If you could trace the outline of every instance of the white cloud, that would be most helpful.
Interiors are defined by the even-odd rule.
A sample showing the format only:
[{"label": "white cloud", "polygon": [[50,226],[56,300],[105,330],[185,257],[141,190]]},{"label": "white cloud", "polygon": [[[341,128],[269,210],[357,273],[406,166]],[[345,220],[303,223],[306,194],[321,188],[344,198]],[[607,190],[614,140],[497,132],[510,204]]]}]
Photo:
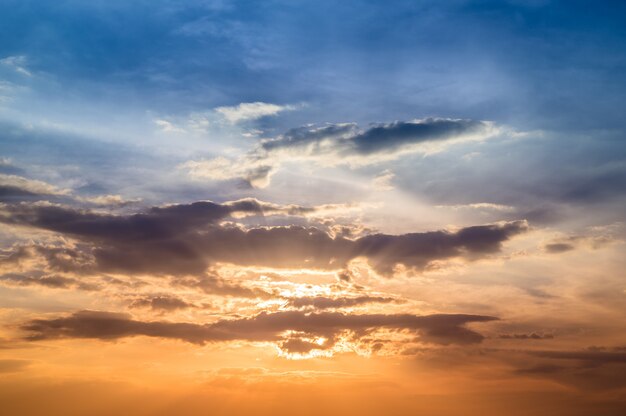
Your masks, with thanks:
[{"label": "white cloud", "polygon": [[21,74],[27,76],[32,76],[32,74],[26,67],[26,56],[9,56],[0,60],[0,64],[4,66],[9,67]]},{"label": "white cloud", "polygon": [[444,209],[449,209],[457,211],[470,209],[471,210],[488,210],[506,212],[510,212],[515,210],[515,208],[511,206],[485,202],[478,203],[467,204],[455,205],[439,205],[435,208]]},{"label": "white cloud", "polygon": [[68,189],[61,189],[55,186],[42,181],[29,179],[15,175],[0,174],[0,184],[22,189],[31,193],[49,195],[68,195],[71,191]]},{"label": "white cloud", "polygon": [[[209,160],[189,161],[182,164],[178,167],[188,171],[189,176],[195,179],[225,180],[233,178],[233,162],[225,157],[217,157],[217,158]],[[243,171],[238,171],[239,173],[243,173]]]},{"label": "white cloud", "polygon": [[137,203],[141,201],[141,199],[125,199],[120,195],[103,195],[92,197],[77,197],[76,199],[83,202],[87,202],[95,205],[104,206],[123,206],[132,204]]},{"label": "white cloud", "polygon": [[287,105],[283,106],[274,104],[259,102],[254,102],[252,103],[242,103],[236,106],[224,106],[215,108],[215,111],[221,115],[229,122],[234,124],[242,121],[253,120],[268,116],[274,116],[284,111],[290,111],[295,110],[295,106]]},{"label": "white cloud", "polygon": [[[237,129],[240,127],[234,125],[246,121],[255,120],[263,117],[274,116],[282,112],[295,110],[297,106],[287,105],[283,106],[279,105],[260,102],[242,103],[236,106],[226,107],[218,107],[211,110],[190,112],[187,116],[180,117],[174,116],[167,116],[160,118],[155,118],[153,121],[160,131],[167,133],[198,134],[205,134],[211,132],[221,132],[224,128],[229,129]],[[262,131],[253,129],[238,132],[245,137],[254,137],[260,135]]]},{"label": "white cloud", "polygon": [[168,133],[182,133],[186,132],[186,130],[176,125],[169,121],[161,119],[157,119],[153,121],[161,131]]},{"label": "white cloud", "polygon": [[395,178],[395,174],[390,170],[386,169],[379,174],[374,178],[372,182],[372,186],[377,190],[382,191],[388,191],[394,189],[393,180]]}]

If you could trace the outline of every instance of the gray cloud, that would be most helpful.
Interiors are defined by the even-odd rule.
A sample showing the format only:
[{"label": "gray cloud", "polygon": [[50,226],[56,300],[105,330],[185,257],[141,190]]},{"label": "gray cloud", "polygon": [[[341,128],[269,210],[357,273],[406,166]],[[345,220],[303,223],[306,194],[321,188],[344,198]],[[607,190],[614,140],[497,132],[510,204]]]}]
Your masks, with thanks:
[{"label": "gray cloud", "polygon": [[171,280],[172,285],[177,286],[198,289],[208,294],[248,298],[253,298],[268,299],[273,298],[277,295],[262,289],[251,287],[247,287],[242,285],[227,281],[213,272],[208,272],[203,275],[197,276],[190,276],[176,277]]},{"label": "gray cloud", "polygon": [[596,390],[607,390],[620,389],[626,387],[626,353],[624,348],[603,348],[593,347],[585,350],[573,351],[550,351],[546,350],[534,351],[529,351],[525,353],[538,360],[529,366],[528,359],[524,361],[526,365],[518,369],[517,373],[534,377],[547,378],[566,385],[575,387],[583,391]]},{"label": "gray cloud", "polygon": [[27,200],[34,200],[41,199],[42,195],[27,190],[19,187],[7,185],[0,185],[0,202],[13,202]]},{"label": "gray cloud", "polygon": [[432,261],[460,257],[471,259],[484,257],[499,251],[503,243],[512,237],[527,230],[526,222],[522,221],[467,227],[454,232],[442,231],[396,235],[374,234],[352,240],[339,236],[333,237],[318,228],[297,226],[242,229],[235,226],[224,226],[216,223],[234,213],[258,213],[263,211],[258,201],[244,200],[225,204],[206,202],[151,208],[143,213],[124,215],[101,214],[59,206],[36,204],[7,205],[0,221],[46,229],[75,237],[93,246],[91,254],[95,259],[94,271],[145,272],[167,274],[198,274],[204,272],[212,263],[223,262],[243,265],[287,268],[306,267],[330,270],[342,269],[352,259],[364,256],[375,269],[384,274],[391,274],[396,264],[419,270],[426,268]]},{"label": "gray cloud", "polygon": [[501,339],[526,340],[538,340],[553,339],[555,335],[540,333],[533,332],[531,333],[524,333],[506,334],[502,334],[497,337]]},{"label": "gray cloud", "polygon": [[332,124],[321,127],[307,126],[290,129],[283,135],[276,139],[271,140],[267,140],[261,143],[260,147],[263,151],[270,152],[283,149],[304,149],[313,147],[312,151],[323,151],[318,147],[323,141],[346,142],[358,134],[358,129],[356,125],[352,123],[345,123],[343,124]]},{"label": "gray cloud", "polygon": [[538,357],[562,360],[570,360],[581,361],[591,365],[601,365],[613,363],[626,363],[626,351],[616,351],[598,350],[590,349],[592,350],[574,351],[533,351],[528,353]]},{"label": "gray cloud", "polygon": [[84,290],[95,290],[96,286],[83,282],[73,278],[56,275],[42,275],[38,273],[22,274],[14,273],[7,273],[0,276],[0,282],[22,286],[40,286],[59,289],[76,288]]},{"label": "gray cloud", "polygon": [[406,145],[425,142],[447,140],[468,134],[483,133],[488,129],[488,124],[482,121],[466,120],[434,119],[430,118],[419,122],[406,122],[398,121],[393,123],[376,125],[353,137],[354,148],[360,153],[367,154],[392,151]]},{"label": "gray cloud", "polygon": [[545,245],[545,250],[549,253],[555,254],[557,253],[561,253],[573,250],[575,249],[575,246],[571,244],[567,243],[550,243]]},{"label": "gray cloud", "polygon": [[187,302],[182,299],[175,296],[167,295],[156,295],[154,296],[147,296],[138,298],[132,301],[130,305],[131,308],[149,308],[154,311],[168,312],[182,309],[197,308],[198,306],[192,303]]},{"label": "gray cloud", "polygon": [[406,314],[383,315],[376,314],[351,315],[335,312],[313,313],[309,314],[299,311],[293,311],[273,313],[262,313],[250,318],[223,320],[210,324],[155,322],[138,321],[125,314],[91,311],[80,311],[68,316],[51,319],[34,319],[21,326],[23,330],[30,332],[26,339],[34,341],[39,340],[63,338],[88,338],[110,340],[134,336],[144,336],[177,339],[196,344],[237,340],[254,341],[284,341],[282,334],[286,331],[295,331],[309,335],[322,336],[333,339],[341,332],[365,333],[371,330],[381,328],[414,332],[426,341],[441,344],[471,344],[481,342],[484,337],[480,334],[465,327],[465,324],[473,322],[488,322],[498,319],[490,316],[454,314],[442,314],[421,316]]}]

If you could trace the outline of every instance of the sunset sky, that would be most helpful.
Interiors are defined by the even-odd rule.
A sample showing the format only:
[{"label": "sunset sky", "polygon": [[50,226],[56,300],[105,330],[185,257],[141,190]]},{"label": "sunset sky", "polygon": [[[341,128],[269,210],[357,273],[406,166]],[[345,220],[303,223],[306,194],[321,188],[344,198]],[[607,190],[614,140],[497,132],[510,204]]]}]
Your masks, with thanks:
[{"label": "sunset sky", "polygon": [[622,1],[481,0],[302,1],[170,0],[4,0],[0,2],[0,415],[160,415],[469,415],[625,415],[626,400],[626,3]]}]

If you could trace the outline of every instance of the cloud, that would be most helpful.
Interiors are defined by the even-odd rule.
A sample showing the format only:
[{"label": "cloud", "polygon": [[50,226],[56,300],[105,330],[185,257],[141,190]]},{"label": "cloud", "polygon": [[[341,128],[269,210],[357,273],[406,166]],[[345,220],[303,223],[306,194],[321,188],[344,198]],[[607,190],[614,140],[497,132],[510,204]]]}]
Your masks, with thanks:
[{"label": "cloud", "polygon": [[289,300],[289,305],[295,308],[302,308],[311,307],[317,309],[332,309],[359,306],[374,303],[391,303],[398,302],[398,300],[394,298],[388,297],[364,295],[365,296],[349,297],[338,297],[334,298],[322,296],[306,297],[308,296],[293,298]]},{"label": "cloud", "polygon": [[55,186],[42,181],[25,178],[21,176],[6,174],[0,174],[0,202],[8,202],[22,200],[36,199],[42,196],[67,196],[71,191],[67,189],[61,189]]},{"label": "cloud", "polygon": [[589,350],[575,351],[533,351],[528,353],[538,357],[562,360],[567,360],[582,361],[592,365],[601,365],[613,363],[626,363],[626,351],[612,351],[593,349],[587,349]]},{"label": "cloud", "polygon": [[[87,197],[73,194],[71,189],[63,189],[49,183],[37,180],[30,179],[17,175],[0,173],[0,202],[5,202],[12,203],[22,201],[38,201],[70,202],[85,203],[90,205],[103,206],[114,206],[121,207],[142,201],[139,199],[126,199],[119,195],[100,195]],[[14,167],[8,163],[5,170],[12,171],[20,171],[16,168],[10,169]],[[2,167],[1,160],[0,167]]]},{"label": "cloud", "polygon": [[251,103],[242,103],[235,106],[225,106],[216,108],[213,110],[222,116],[231,123],[238,123],[244,121],[254,120],[268,116],[275,116],[281,112],[294,110],[295,106],[285,105],[279,105],[260,102],[253,102]]},{"label": "cloud", "polygon": [[562,384],[575,387],[583,391],[623,389],[626,385],[626,349],[622,347],[607,348],[603,347],[593,347],[583,350],[550,350],[526,351],[527,356],[534,357],[537,361],[528,366],[528,360],[524,360],[524,365],[517,370],[518,374],[551,379]]},{"label": "cloud", "polygon": [[172,122],[166,120],[160,119],[156,119],[155,118],[154,123],[161,131],[168,133],[168,132],[179,133],[184,133],[186,130],[173,124]]},{"label": "cloud", "polygon": [[550,243],[545,245],[545,248],[546,252],[551,253],[561,253],[573,250],[575,249],[575,246],[571,244],[567,243]]},{"label": "cloud", "polygon": [[0,250],[0,272],[6,273],[0,279],[10,283],[27,285],[32,284],[38,284],[61,287],[61,283],[80,285],[82,289],[83,284],[68,277],[59,276],[58,273],[77,273],[88,272],[94,269],[95,261],[91,252],[91,247],[85,245],[76,247],[64,241],[60,243],[50,244],[38,244],[34,243],[16,244],[5,250]]},{"label": "cloud", "polygon": [[101,195],[93,197],[76,197],[77,200],[83,202],[99,206],[113,206],[120,207],[129,205],[141,202],[141,199],[126,199],[119,195],[112,195]]},{"label": "cloud", "polygon": [[466,204],[454,205],[438,205],[434,207],[444,209],[449,209],[457,211],[460,210],[485,210],[505,212],[510,212],[515,211],[515,207],[505,205],[486,202],[481,202],[477,203]]},{"label": "cloud", "polygon": [[[12,163],[11,159],[2,157],[0,157],[0,173],[5,174],[21,174],[24,170],[16,166]],[[2,84],[0,81],[0,93],[2,90]]]},{"label": "cloud", "polygon": [[501,339],[526,340],[538,340],[553,339],[554,335],[550,334],[546,334],[533,332],[531,333],[524,333],[506,334],[502,334],[497,337]]},{"label": "cloud", "polygon": [[95,290],[96,286],[81,281],[77,279],[58,275],[43,275],[39,273],[22,274],[12,273],[8,273],[0,275],[0,282],[21,286],[40,286],[57,289],[77,288],[83,290]]},{"label": "cloud", "polygon": [[149,308],[154,311],[170,312],[182,309],[197,308],[197,305],[187,302],[180,298],[169,295],[156,295],[154,296],[148,296],[139,298],[132,301],[130,305],[131,308]]},{"label": "cloud", "polygon": [[92,311],[80,311],[68,316],[50,319],[34,319],[22,325],[21,329],[30,333],[26,338],[32,341],[63,338],[87,338],[109,340],[135,336],[144,336],[176,339],[200,345],[211,342],[220,342],[240,340],[247,341],[283,341],[292,337],[284,335],[287,331],[305,334],[309,336],[321,336],[331,340],[346,330],[359,335],[377,329],[384,328],[392,330],[413,332],[426,342],[442,344],[472,344],[481,342],[484,337],[480,334],[465,327],[467,323],[492,321],[498,319],[490,316],[454,314],[442,314],[421,316],[408,314],[395,314],[391,315],[375,314],[350,315],[336,312],[308,313],[297,311],[270,313],[261,313],[253,317],[237,319],[223,319],[211,324],[177,323],[158,321],[145,322],[132,319],[130,315],[117,313]]},{"label": "cloud", "polygon": [[0,65],[2,65],[11,68],[15,71],[23,75],[30,77],[32,74],[26,67],[26,62],[27,60],[25,56],[9,56],[4,58],[0,59]]},{"label": "cloud", "polygon": [[238,105],[217,107],[211,110],[199,111],[193,111],[184,116],[165,116],[153,119],[153,122],[159,131],[168,134],[198,134],[227,135],[235,133],[237,136],[254,137],[261,133],[261,130],[251,129],[245,122],[256,120],[266,117],[275,116],[283,112],[296,110],[299,106],[287,105],[279,105],[261,102],[243,103]]},{"label": "cloud", "polygon": [[394,189],[393,180],[395,179],[395,175],[392,171],[388,170],[384,170],[374,178],[372,182],[372,186],[377,190],[382,191],[388,191]]},{"label": "cloud", "polygon": [[516,221],[462,228],[456,231],[438,231],[398,235],[372,234],[353,239],[337,236],[333,237],[319,228],[296,226],[261,227],[245,229],[235,225],[219,224],[222,220],[236,215],[261,214],[265,212],[287,214],[308,214],[313,209],[296,206],[279,206],[254,200],[240,200],[221,204],[205,201],[161,207],[153,207],[144,212],[130,215],[112,215],[48,204],[16,204],[2,207],[0,221],[11,224],[31,226],[65,234],[92,245],[89,255],[95,257],[96,270],[140,273],[177,274],[202,274],[210,264],[218,263],[285,268],[310,268],[332,270],[342,269],[353,259],[364,257],[380,273],[391,275],[395,266],[401,265],[421,271],[434,261],[460,257],[468,259],[482,258],[499,251],[503,242],[528,229],[526,221]]},{"label": "cloud", "polygon": [[198,289],[208,294],[257,299],[267,299],[274,298],[276,295],[268,291],[259,288],[249,287],[227,281],[216,274],[208,272],[203,275],[197,276],[191,276],[177,277],[172,280],[172,285],[182,287]]},{"label": "cloud", "polygon": [[451,145],[469,141],[483,141],[502,133],[502,129],[495,126],[493,122],[455,119],[427,118],[427,119],[378,124],[363,130],[353,123],[331,124],[320,127],[314,126],[306,126],[292,129],[277,138],[261,141],[257,146],[241,158],[234,160],[223,158],[208,160],[190,161],[182,164],[181,168],[188,170],[193,177],[222,180],[230,178],[241,178],[256,187],[262,187],[267,185],[272,174],[286,161],[311,161],[324,166],[348,165],[352,167],[368,165],[396,159],[405,154],[419,153],[426,154],[438,152]]},{"label": "cloud", "polygon": [[602,229],[603,227],[599,229],[591,229],[589,235],[578,235],[566,236],[554,239],[543,246],[544,252],[551,254],[559,254],[575,250],[581,248],[585,248],[593,250],[599,249],[617,241],[621,241],[615,234],[614,230],[608,229]]}]

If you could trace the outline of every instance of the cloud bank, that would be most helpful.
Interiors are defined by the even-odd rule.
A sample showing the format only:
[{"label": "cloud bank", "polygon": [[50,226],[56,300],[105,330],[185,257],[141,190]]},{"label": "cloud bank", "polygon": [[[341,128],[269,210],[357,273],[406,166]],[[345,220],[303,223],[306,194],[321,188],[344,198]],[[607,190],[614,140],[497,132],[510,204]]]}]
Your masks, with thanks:
[{"label": "cloud bank", "polygon": [[311,336],[322,336],[330,340],[335,339],[342,331],[349,331],[362,336],[375,329],[385,328],[393,330],[413,332],[420,335],[425,341],[441,344],[472,344],[481,342],[484,337],[480,334],[463,326],[473,322],[488,322],[498,319],[490,316],[455,314],[441,314],[420,316],[408,314],[396,314],[392,315],[374,314],[350,315],[337,312],[306,313],[298,311],[267,313],[263,312],[250,318],[220,320],[211,324],[177,323],[158,321],[147,322],[135,320],[126,314],[92,311],[80,311],[68,316],[50,319],[33,319],[20,327],[30,333],[26,338],[32,341],[63,338],[87,338],[105,340],[113,340],[126,337],[144,336],[176,339],[195,344],[241,340],[246,341],[275,341],[288,340],[291,336],[286,334],[287,330]]},{"label": "cloud bank", "polygon": [[[77,269],[91,268],[95,271],[184,275],[204,273],[210,265],[217,263],[229,263],[246,266],[263,266],[281,268],[305,268],[329,270],[343,269],[352,260],[363,257],[380,274],[391,275],[398,264],[419,271],[428,267],[435,261],[455,258],[478,259],[499,252],[504,242],[528,229],[526,221],[516,221],[467,227],[452,231],[445,230],[397,235],[373,234],[351,239],[338,235],[332,236],[321,228],[298,226],[254,227],[248,228],[223,221],[241,215],[260,215],[265,212],[284,214],[308,214],[315,211],[311,208],[272,205],[253,200],[242,200],[221,204],[205,201],[161,207],[153,207],[144,212],[126,215],[114,215],[43,203],[23,203],[3,206],[0,210],[0,221],[6,224],[28,226],[51,231],[74,238],[86,244],[88,248],[71,256]],[[72,263],[65,262],[64,267],[72,267]]]}]

